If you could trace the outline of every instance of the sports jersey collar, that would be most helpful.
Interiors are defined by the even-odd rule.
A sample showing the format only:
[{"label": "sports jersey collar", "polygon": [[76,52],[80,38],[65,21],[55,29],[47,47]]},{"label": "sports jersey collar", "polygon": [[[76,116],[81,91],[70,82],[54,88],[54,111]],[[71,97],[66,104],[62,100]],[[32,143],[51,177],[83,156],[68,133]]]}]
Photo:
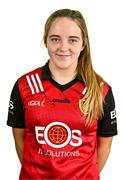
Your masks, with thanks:
[{"label": "sports jersey collar", "polygon": [[48,61],[42,68],[42,80],[52,79],[51,73],[48,65]]},{"label": "sports jersey collar", "polygon": [[[50,62],[47,62],[42,68],[42,80],[45,80],[52,79],[52,77],[49,67],[48,63]],[[82,77],[80,76],[82,75],[76,74],[78,75],[74,78],[77,80],[83,81]]]}]

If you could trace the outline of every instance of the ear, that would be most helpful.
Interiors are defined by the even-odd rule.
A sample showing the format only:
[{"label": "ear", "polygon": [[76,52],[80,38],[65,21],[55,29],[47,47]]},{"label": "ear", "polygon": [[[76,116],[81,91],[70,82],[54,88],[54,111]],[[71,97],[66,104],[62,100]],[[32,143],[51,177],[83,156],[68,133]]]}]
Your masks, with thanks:
[{"label": "ear", "polygon": [[81,51],[83,51],[84,47],[85,46],[82,46]]},{"label": "ear", "polygon": [[47,49],[47,43],[46,41],[45,46]]}]

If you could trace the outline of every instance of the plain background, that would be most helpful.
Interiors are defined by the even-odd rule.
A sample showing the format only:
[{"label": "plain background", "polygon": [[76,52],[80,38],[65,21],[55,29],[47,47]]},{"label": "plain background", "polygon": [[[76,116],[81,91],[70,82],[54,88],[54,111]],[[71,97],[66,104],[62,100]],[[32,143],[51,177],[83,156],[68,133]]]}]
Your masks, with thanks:
[{"label": "plain background", "polygon": [[17,78],[25,73],[43,65],[48,60],[47,52],[43,44],[42,40],[45,21],[51,13],[58,9],[65,8],[70,8],[79,10],[83,14],[87,24],[89,35],[93,64],[96,71],[104,77],[104,78],[112,87],[116,103],[118,120],[118,125],[119,135],[114,137],[111,153],[106,165],[101,174],[101,180],[113,180],[124,179],[123,171],[124,155],[124,139],[123,141],[124,134],[123,129],[124,123],[123,112],[124,86],[123,82],[124,70],[123,66],[124,56],[124,28],[123,19],[124,15],[123,6],[123,0],[60,0],[62,1],[54,0],[45,0],[43,3],[43,0],[5,0],[0,2],[0,179],[7,180],[17,180],[20,172],[20,164],[15,151],[14,142],[12,137],[11,128],[7,127],[6,123],[9,99],[12,88]]}]

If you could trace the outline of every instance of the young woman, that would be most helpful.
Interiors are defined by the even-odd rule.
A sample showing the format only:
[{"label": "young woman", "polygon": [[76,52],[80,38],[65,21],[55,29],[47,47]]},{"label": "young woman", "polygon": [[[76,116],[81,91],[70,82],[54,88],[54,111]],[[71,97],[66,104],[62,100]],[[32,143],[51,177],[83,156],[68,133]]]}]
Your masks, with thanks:
[{"label": "young woman", "polygon": [[44,34],[44,42],[48,50],[49,58],[48,62],[43,66],[28,73],[19,78],[15,84],[11,95],[8,119],[7,124],[12,127],[17,153],[22,166],[19,180],[20,179],[64,179],[97,180],[99,179],[99,175],[105,164],[109,155],[113,136],[117,134],[117,125],[116,120],[115,105],[111,87],[105,82],[103,78],[94,71],[91,60],[90,47],[88,38],[88,34],[84,18],[79,11],[67,9],[61,9],[50,15],[46,22]]}]

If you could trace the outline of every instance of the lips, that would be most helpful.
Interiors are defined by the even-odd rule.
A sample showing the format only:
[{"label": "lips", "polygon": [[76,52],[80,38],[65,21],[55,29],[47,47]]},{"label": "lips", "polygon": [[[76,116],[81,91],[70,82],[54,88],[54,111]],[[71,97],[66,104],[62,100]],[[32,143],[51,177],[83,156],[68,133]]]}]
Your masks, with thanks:
[{"label": "lips", "polygon": [[69,56],[71,55],[63,54],[56,54],[59,56],[66,56],[64,57]]}]

